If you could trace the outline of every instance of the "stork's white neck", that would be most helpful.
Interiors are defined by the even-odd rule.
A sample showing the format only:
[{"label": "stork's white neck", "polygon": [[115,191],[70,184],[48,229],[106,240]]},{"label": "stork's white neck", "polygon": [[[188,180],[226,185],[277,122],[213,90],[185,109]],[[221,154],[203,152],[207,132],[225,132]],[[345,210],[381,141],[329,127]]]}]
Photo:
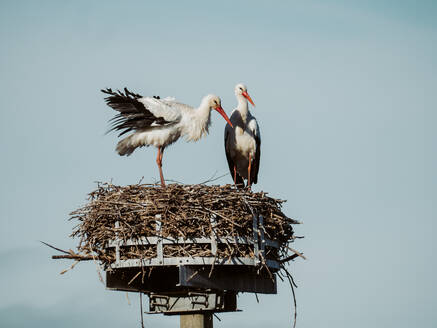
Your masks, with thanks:
[{"label": "stork's white neck", "polygon": [[211,111],[211,107],[209,103],[209,97],[204,97],[199,107],[192,111],[191,120],[189,125],[190,127],[187,132],[187,140],[191,141],[195,141],[199,140],[202,136],[207,135],[209,131]]},{"label": "stork's white neck", "polygon": [[240,113],[241,117],[245,123],[249,112],[248,106],[248,102],[246,98],[240,94],[236,96],[238,102],[237,109]]}]

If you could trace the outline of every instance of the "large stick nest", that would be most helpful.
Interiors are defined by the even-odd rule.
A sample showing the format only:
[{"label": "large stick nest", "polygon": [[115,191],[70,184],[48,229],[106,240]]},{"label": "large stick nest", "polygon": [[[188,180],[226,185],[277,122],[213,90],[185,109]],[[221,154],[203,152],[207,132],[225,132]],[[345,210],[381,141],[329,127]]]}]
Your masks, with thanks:
[{"label": "large stick nest", "polygon": [[[280,246],[279,251],[267,250],[266,256],[282,263],[296,256],[290,256],[289,243],[295,239],[292,225],[298,222],[286,216],[281,209],[283,201],[269,197],[263,192],[254,193],[246,189],[237,189],[231,185],[217,186],[172,184],[164,188],[141,184],[126,186],[118,186],[108,183],[99,183],[97,189],[89,194],[89,203],[70,214],[71,218],[79,221],[71,236],[80,238],[77,259],[93,256],[107,266],[115,260],[115,253],[106,247],[108,241],[118,238],[125,240],[157,235],[156,223],[158,214],[162,225],[160,235],[166,238],[189,238],[210,237],[213,233],[219,237],[235,236],[253,238],[253,212],[264,217],[264,231],[267,238],[278,242]],[[164,256],[214,256],[205,245],[191,245],[187,247],[181,244],[174,244],[164,249]],[[248,247],[239,247],[231,243],[218,248],[216,256],[222,258],[237,256],[254,257],[253,250]],[[122,259],[133,258],[148,259],[156,256],[155,247],[126,247],[122,254]],[[213,228],[210,218],[215,215],[216,224]]]}]

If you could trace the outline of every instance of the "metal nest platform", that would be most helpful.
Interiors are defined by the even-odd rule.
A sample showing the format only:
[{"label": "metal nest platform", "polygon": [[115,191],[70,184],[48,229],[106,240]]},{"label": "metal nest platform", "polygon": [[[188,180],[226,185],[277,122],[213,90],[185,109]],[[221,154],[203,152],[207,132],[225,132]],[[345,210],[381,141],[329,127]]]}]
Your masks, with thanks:
[{"label": "metal nest platform", "polygon": [[[161,224],[157,224],[157,236],[146,237],[136,240],[123,240],[118,238],[109,242],[106,248],[114,248],[116,260],[109,267],[106,272],[106,284],[109,289],[129,291],[139,291],[147,293],[179,293],[194,290],[208,290],[276,294],[276,278],[274,274],[280,267],[280,262],[270,259],[266,259],[266,250],[277,253],[279,246],[277,242],[267,239],[264,233],[263,216],[253,215],[253,238],[241,237],[220,237],[214,236],[185,239],[181,238],[163,238],[160,234]],[[171,257],[165,256],[165,247],[177,245],[184,247],[199,244],[208,248],[212,255],[216,255],[219,248],[224,247],[246,247],[253,256],[220,258],[220,257],[185,256]],[[144,259],[138,258],[122,259],[123,247],[151,247],[155,249],[156,257]],[[214,217],[210,222],[215,225]],[[160,222],[158,217],[156,222]]]},{"label": "metal nest platform", "polygon": [[110,184],[99,184],[97,189],[90,194],[90,202],[70,215],[80,222],[73,231],[72,237],[79,237],[78,253],[71,252],[58,258],[69,258],[77,260],[94,260],[102,264],[106,273],[106,285],[107,289],[144,293],[150,296],[150,313],[174,314],[236,311],[236,296],[238,292],[273,294],[277,292],[276,275],[286,270],[283,264],[301,255],[288,246],[295,238],[292,226],[298,222],[286,216],[280,209],[283,201],[269,197],[264,192],[254,193],[246,189],[237,189],[232,186],[170,185],[165,188],[148,185],[117,186]]}]

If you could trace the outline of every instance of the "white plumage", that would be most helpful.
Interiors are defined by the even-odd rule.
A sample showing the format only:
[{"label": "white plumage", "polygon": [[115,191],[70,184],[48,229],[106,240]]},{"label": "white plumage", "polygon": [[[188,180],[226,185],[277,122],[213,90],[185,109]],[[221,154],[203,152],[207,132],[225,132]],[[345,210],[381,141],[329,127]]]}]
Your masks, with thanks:
[{"label": "white plumage", "polygon": [[104,99],[110,107],[120,112],[111,120],[113,124],[111,130],[117,130],[122,131],[119,136],[132,131],[133,133],[119,141],[116,149],[119,155],[130,155],[136,148],[140,147],[153,145],[158,148],[157,162],[160,174],[161,185],[165,186],[162,170],[162,155],[165,148],[169,145],[178,140],[181,136],[185,137],[186,141],[196,141],[208,133],[211,109],[217,110],[225,119],[230,124],[232,124],[221,106],[221,102],[220,98],[214,95],[208,95],[203,98],[199,107],[196,109],[190,106],[177,102],[174,98],[144,97],[133,93],[125,89],[125,93],[119,92],[114,92],[110,89],[102,90],[103,92],[110,95]]},{"label": "white plumage", "polygon": [[257,183],[260,158],[260,154],[261,138],[258,124],[255,118],[250,112],[248,108],[248,100],[253,106],[254,104],[247,91],[247,87],[243,84],[237,84],[235,88],[235,93],[238,103],[237,107],[232,113],[230,119],[233,126],[227,125],[225,128],[225,150],[230,172],[236,185],[243,185],[246,178],[248,187]]}]

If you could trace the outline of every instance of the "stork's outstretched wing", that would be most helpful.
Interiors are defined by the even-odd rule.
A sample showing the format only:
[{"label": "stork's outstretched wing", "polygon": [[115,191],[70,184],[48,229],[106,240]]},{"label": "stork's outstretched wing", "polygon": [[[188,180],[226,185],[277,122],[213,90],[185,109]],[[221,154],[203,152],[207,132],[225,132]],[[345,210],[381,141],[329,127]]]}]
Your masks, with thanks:
[{"label": "stork's outstretched wing", "polygon": [[[139,130],[146,129],[151,127],[168,125],[179,121],[180,117],[180,112],[174,110],[161,102],[158,97],[148,98],[144,98],[140,95],[131,92],[125,88],[124,93],[119,90],[115,92],[110,89],[100,90],[104,93],[110,95],[105,98],[107,105],[120,113],[110,120],[111,126],[109,131],[121,131],[120,136],[133,130]],[[158,104],[153,108],[147,105],[152,102],[162,103],[160,111]],[[153,99],[150,101],[143,101],[146,99]]]}]

